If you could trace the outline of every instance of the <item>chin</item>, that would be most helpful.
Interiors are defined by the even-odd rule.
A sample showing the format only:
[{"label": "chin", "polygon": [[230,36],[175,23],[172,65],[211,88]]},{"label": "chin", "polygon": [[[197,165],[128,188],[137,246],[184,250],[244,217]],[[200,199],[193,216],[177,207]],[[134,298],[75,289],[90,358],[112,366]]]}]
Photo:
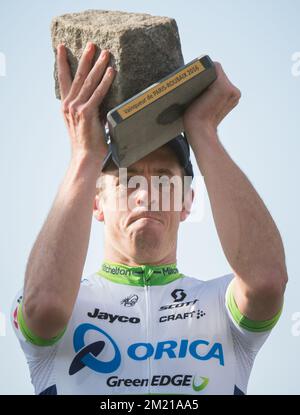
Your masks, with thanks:
[{"label": "chin", "polygon": [[161,232],[156,231],[147,229],[140,229],[135,233],[134,237],[134,241],[137,251],[146,250],[150,253],[149,251],[153,252],[154,251],[160,251],[161,249],[162,237]]}]

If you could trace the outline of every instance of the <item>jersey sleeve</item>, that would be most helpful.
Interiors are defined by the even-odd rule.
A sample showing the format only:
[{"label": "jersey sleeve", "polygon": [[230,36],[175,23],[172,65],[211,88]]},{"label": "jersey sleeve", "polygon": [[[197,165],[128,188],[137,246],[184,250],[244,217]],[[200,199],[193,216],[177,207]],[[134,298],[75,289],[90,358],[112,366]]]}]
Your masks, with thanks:
[{"label": "jersey sleeve", "polygon": [[219,291],[220,297],[221,307],[224,313],[232,339],[236,361],[236,374],[234,394],[246,394],[249,377],[257,354],[267,339],[279,319],[282,309],[272,319],[263,321],[257,321],[251,320],[242,314],[238,308],[234,298],[232,289],[233,273],[221,278],[221,290]]},{"label": "jersey sleeve", "polygon": [[49,340],[43,339],[34,334],[28,327],[25,322],[22,310],[23,290],[20,290],[14,300],[12,305],[11,316],[11,322],[15,333],[25,354],[27,358],[33,359],[35,358],[44,357],[47,353],[50,347],[55,345],[60,339],[63,335],[65,331],[63,331],[57,336]]},{"label": "jersey sleeve", "polygon": [[11,312],[11,321],[13,329],[19,341],[22,350],[25,356],[28,366],[32,385],[34,386],[34,390],[36,394],[45,394],[49,387],[55,385],[56,381],[54,371],[54,363],[57,350],[58,340],[46,341],[35,336],[26,325],[22,311],[23,290],[20,290],[13,301]]},{"label": "jersey sleeve", "polygon": [[257,321],[249,319],[240,312],[234,298],[232,286],[234,276],[232,273],[224,287],[223,292],[223,300],[225,303],[226,312],[230,322],[230,325],[233,336],[237,338],[238,342],[246,349],[256,354],[265,342],[278,321],[282,312],[282,308],[271,320]]}]

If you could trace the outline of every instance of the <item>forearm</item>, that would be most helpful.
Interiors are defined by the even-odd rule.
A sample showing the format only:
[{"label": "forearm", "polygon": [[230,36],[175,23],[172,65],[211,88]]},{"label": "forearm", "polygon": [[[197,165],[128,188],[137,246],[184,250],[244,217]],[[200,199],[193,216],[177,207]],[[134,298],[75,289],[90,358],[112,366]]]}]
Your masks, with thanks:
[{"label": "forearm", "polygon": [[221,144],[215,132],[203,132],[202,137],[193,137],[193,150],[200,170],[204,177],[210,201],[216,227],[225,256],[234,271],[249,288],[267,287],[284,284],[286,279],[286,273],[284,251],[282,241],[278,230],[270,214],[259,196],[245,175],[230,157]]},{"label": "forearm", "polygon": [[48,331],[53,320],[54,332],[57,324],[61,319],[62,323],[68,319],[72,311],[78,292],[87,251],[90,233],[94,199],[95,195],[96,181],[100,171],[100,162],[84,157],[78,157],[72,159],[68,169],[46,221],[39,234],[31,252],[28,262],[25,279],[24,300],[23,304],[25,313],[30,316],[32,325],[38,308],[37,316],[43,313],[52,315],[47,317]]}]

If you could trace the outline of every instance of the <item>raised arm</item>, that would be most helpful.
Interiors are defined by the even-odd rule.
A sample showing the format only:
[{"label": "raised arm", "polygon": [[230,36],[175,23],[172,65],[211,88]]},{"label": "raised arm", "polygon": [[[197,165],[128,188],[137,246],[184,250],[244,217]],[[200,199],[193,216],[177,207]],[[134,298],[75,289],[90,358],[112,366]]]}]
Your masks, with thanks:
[{"label": "raised arm", "polygon": [[281,310],[287,277],[283,244],[278,230],[271,216],[263,202],[248,179],[227,153],[218,138],[217,127],[224,117],[238,104],[241,93],[228,79],[219,63],[215,63],[217,71],[217,79],[202,96],[197,99],[187,110],[184,116],[184,123],[187,136],[195,155],[200,170],[204,177],[219,238],[226,257],[234,272],[233,289],[234,298],[240,312],[250,320],[266,321],[271,319]]},{"label": "raised arm", "polygon": [[65,46],[59,45],[57,51],[58,73],[62,102],[62,110],[71,142],[71,160],[52,207],[32,249],[28,262],[26,271],[22,309],[23,318],[27,327],[34,335],[43,339],[51,339],[59,335],[66,325],[71,315],[78,292],[88,246],[96,187],[96,183],[107,148],[104,136],[104,127],[99,115],[99,107],[110,87],[115,75],[114,68],[107,67],[109,59],[109,52],[102,53],[94,65],[92,63],[95,51],[95,45],[89,42],[79,63],[75,77],[72,82]]}]

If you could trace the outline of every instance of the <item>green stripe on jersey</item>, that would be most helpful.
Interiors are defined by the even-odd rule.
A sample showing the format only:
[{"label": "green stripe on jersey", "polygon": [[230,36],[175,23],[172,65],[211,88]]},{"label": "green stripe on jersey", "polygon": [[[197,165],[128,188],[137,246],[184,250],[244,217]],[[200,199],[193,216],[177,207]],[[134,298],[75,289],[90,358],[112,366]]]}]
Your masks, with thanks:
[{"label": "green stripe on jersey", "polygon": [[280,317],[282,311],[282,307],[279,311],[272,319],[263,321],[258,321],[252,320],[243,315],[238,308],[238,307],[234,298],[232,286],[233,279],[229,284],[227,288],[226,295],[226,303],[231,314],[237,324],[243,328],[249,331],[256,332],[262,332],[270,330],[275,326]]},{"label": "green stripe on jersey", "polygon": [[32,332],[28,327],[25,322],[22,310],[22,302],[21,302],[18,307],[17,318],[19,325],[21,331],[26,340],[31,343],[38,346],[51,346],[58,342],[65,332],[66,328],[59,334],[51,339],[44,339],[32,333]]}]

